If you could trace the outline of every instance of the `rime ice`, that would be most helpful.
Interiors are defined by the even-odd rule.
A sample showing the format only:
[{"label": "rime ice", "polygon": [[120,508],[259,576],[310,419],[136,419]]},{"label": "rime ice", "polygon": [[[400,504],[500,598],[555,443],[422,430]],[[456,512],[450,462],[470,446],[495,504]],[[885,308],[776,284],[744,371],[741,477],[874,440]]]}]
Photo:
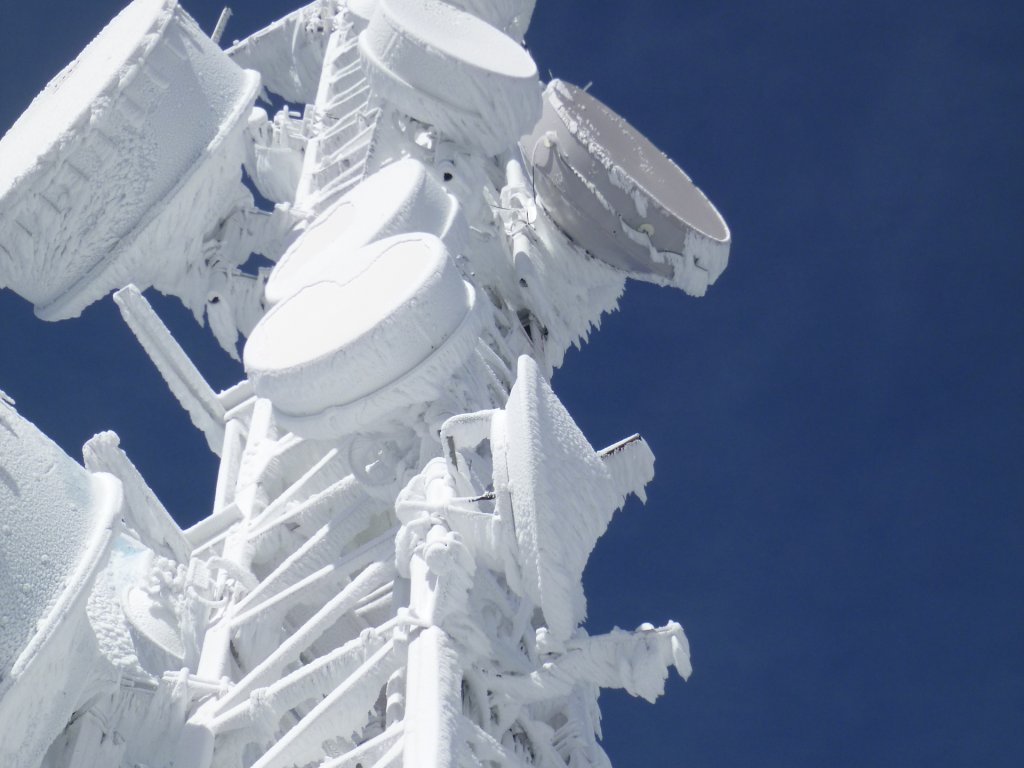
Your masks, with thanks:
[{"label": "rime ice", "polygon": [[[193,527],[182,531],[109,431],[83,446],[83,468],[0,399],[0,764],[24,766],[329,767],[604,766],[596,694],[607,686],[655,701],[671,668],[690,676],[689,644],[678,623],[589,635],[582,577],[590,552],[629,494],[642,498],[655,458],[638,434],[595,451],[547,382],[569,345],[580,344],[616,304],[629,277],[703,294],[726,266],[730,234],[719,214],[682,172],[613,111],[567,82],[542,83],[522,40],[533,12],[533,0],[319,0],[222,51],[173,0],[135,0],[46,89],[0,142],[0,282],[33,303],[43,320],[67,319],[112,291],[124,319],[220,462],[213,509]],[[150,287],[179,298],[245,368],[246,379],[220,393],[210,387],[142,295]],[[272,115],[255,101],[267,89],[291,103]],[[264,255],[274,267],[246,271],[252,253]],[[247,182],[275,206],[260,210],[243,179]]]}]

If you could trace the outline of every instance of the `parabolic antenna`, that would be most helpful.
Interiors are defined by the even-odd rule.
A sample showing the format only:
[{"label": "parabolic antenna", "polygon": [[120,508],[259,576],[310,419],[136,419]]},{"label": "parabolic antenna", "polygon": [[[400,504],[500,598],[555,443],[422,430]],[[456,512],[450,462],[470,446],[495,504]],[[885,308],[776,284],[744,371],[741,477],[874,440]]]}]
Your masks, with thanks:
[{"label": "parabolic antenna", "polygon": [[[33,764],[29,758],[39,758],[66,723],[90,677],[82,671],[91,669],[99,656],[86,615],[86,604],[95,575],[105,562],[122,506],[122,486],[112,475],[88,473],[0,397],[0,626],[0,765]],[[60,691],[61,696],[41,695],[41,691]]]},{"label": "parabolic antenna", "polygon": [[526,160],[531,167],[542,207],[564,233],[594,256],[640,280],[680,287],[699,296],[726,268],[731,233],[721,215],[687,175],[628,122],[585,91],[558,79],[550,81],[544,92],[542,116],[529,135],[519,141]]},{"label": "parabolic antenna", "polygon": [[392,235],[413,232],[426,232],[440,237],[450,251],[458,253],[468,241],[468,226],[460,212],[458,203],[427,170],[423,164],[413,159],[405,159],[387,166],[366,179],[324,212],[292,245],[274,268],[265,288],[265,296],[268,304],[276,304],[310,283],[317,281],[322,274],[366,245]]},{"label": "parabolic antenna", "polygon": [[257,324],[244,349],[244,364],[258,395],[272,401],[277,421],[297,434],[312,437],[336,437],[358,429],[396,409],[435,398],[474,347],[478,333],[474,290],[461,276],[442,241],[432,234],[415,233],[393,236],[367,246],[341,260],[317,280],[280,302]]},{"label": "parabolic antenna", "polygon": [[438,0],[379,0],[370,23],[360,35],[359,50],[372,89],[410,116],[436,127],[452,138],[493,156],[512,143],[535,123],[540,113],[538,74],[532,57],[512,38],[473,15]]},{"label": "parabolic antenna", "polygon": [[[107,25],[82,53],[49,83],[0,142],[0,281],[33,303],[39,316],[50,321],[75,316],[93,300],[130,281],[146,286],[146,270],[167,269],[162,259],[185,250],[183,240],[204,235],[220,213],[219,201],[230,197],[245,149],[233,139],[239,136],[259,84],[258,75],[238,68],[173,0],[135,0]],[[163,213],[186,205],[197,232],[182,231],[179,214],[169,226],[160,227]]]}]

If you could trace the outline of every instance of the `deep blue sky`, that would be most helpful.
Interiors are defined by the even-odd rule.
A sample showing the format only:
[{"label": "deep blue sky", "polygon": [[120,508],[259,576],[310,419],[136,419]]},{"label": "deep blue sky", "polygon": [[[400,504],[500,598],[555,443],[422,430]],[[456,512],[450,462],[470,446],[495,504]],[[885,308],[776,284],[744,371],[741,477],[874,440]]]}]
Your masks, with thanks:
[{"label": "deep blue sky", "polygon": [[[695,674],[687,685],[673,679],[658,705],[604,693],[605,745],[617,766],[1016,766],[1024,763],[1024,249],[1021,245],[1024,81],[1024,6],[1018,3],[886,2],[628,2],[541,0],[528,41],[541,70],[583,85],[626,117],[687,170],[722,211],[735,234],[730,268],[704,300],[636,283],[582,353],[571,353],[553,385],[596,446],[640,430],[659,456],[649,504],[622,512],[599,545],[586,575],[592,631],[674,618],[684,623],[693,647]],[[111,427],[167,505],[185,522],[203,514],[212,499],[215,464],[107,300],[76,321],[50,325],[34,320],[25,301],[0,293],[0,386],[73,456],[92,433]],[[0,1],[0,131],[7,128],[38,90],[114,14],[121,0]],[[232,384],[238,370],[172,301],[156,303],[216,386]],[[225,37],[241,37],[291,8],[292,2],[273,0],[239,6]],[[206,29],[212,28],[220,5],[203,0],[184,4]]]}]

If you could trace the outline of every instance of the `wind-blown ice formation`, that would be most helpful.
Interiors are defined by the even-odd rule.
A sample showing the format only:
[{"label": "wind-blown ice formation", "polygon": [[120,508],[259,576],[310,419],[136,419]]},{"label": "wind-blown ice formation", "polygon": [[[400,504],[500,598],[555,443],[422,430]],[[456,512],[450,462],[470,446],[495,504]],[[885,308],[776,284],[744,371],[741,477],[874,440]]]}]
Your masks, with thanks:
[{"label": "wind-blown ice formation", "polygon": [[[725,268],[730,233],[716,211],[680,170],[613,112],[579,89],[555,80],[544,88],[523,41],[534,0],[317,0],[222,52],[172,0],[135,0],[43,93],[0,143],[0,282],[33,302],[43,319],[69,318],[111,290],[124,318],[220,462],[213,509],[202,521],[182,531],[109,431],[88,441],[79,467],[0,398],[0,764],[17,766],[288,767],[604,766],[596,694],[615,686],[653,702],[671,669],[690,676],[689,647],[679,623],[590,636],[581,577],[589,555],[616,511],[653,478],[654,456],[639,435],[595,451],[547,382],[569,345],[584,341],[632,277],[703,294]],[[149,286],[179,297],[236,358],[241,337],[246,378],[225,392],[212,390],[141,293]],[[261,85],[291,103],[272,116],[254,103]],[[276,207],[259,211],[242,179],[243,166],[252,185]],[[273,269],[244,270],[252,252],[274,261]]]}]

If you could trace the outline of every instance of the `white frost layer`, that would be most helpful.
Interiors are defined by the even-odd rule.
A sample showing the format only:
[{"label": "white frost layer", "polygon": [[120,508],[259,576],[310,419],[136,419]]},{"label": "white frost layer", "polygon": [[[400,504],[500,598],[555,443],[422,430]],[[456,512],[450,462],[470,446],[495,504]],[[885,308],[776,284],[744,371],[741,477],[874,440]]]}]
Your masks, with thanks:
[{"label": "white frost layer", "polygon": [[[202,191],[212,191],[211,201],[229,196],[208,172],[197,179],[202,190],[194,190],[197,172],[209,162],[247,114],[259,78],[236,67],[172,0],[137,0],[77,60],[51,82],[0,143],[0,281],[34,303],[38,314],[47,319],[74,317],[92,301],[128,281],[121,271],[144,270],[152,285],[156,251],[175,255],[170,262],[179,263],[184,237],[195,227],[204,235],[217,222],[220,209],[206,201]],[[156,233],[155,220],[171,213],[171,200],[183,193],[203,200],[184,220],[175,213],[171,239],[178,247],[168,247],[166,240],[139,238],[142,232]],[[89,88],[78,83],[81,76],[95,83]],[[229,181],[238,184],[236,163]]]},{"label": "white frost layer", "polygon": [[294,201],[301,174],[304,155],[307,146],[306,125],[299,115],[286,107],[277,112],[272,121],[268,119],[267,114],[261,107],[253,108],[248,120],[248,133],[252,141],[250,154],[246,158],[245,167],[258,191],[266,198],[277,203],[290,203]]},{"label": "white frost layer", "polygon": [[204,433],[212,451],[219,455],[224,439],[224,419],[225,409],[212,389],[136,286],[129,284],[115,293],[114,298],[123,317],[179,402],[189,415],[193,424]]},{"label": "white frost layer", "polygon": [[51,80],[0,142],[0,198],[6,197],[12,186],[33,170],[62,139],[66,140],[90,119],[96,99],[107,95],[123,75],[135,76],[136,59],[145,56],[153,41],[146,36],[160,36],[167,25],[176,2],[172,0],[136,0],[121,11],[89,44],[79,55]]},{"label": "white frost layer", "polygon": [[328,408],[351,405],[387,387],[403,384],[402,380],[462,331],[474,305],[473,290],[461,277],[442,242],[431,234],[397,235],[363,248],[315,282],[274,307],[258,324],[245,347],[244,362],[258,395],[269,398],[281,414],[303,417],[317,414]]},{"label": "white frost layer", "polygon": [[459,765],[458,732],[458,718],[462,711],[461,690],[461,665],[458,650],[446,633],[434,625],[425,629],[410,643],[407,678],[407,710],[403,765],[427,768],[454,768]]},{"label": "white frost layer", "polygon": [[[252,250],[276,260],[285,248],[278,222],[315,221],[275,274],[294,279],[261,329],[264,367],[240,386],[216,396],[175,358],[177,346],[145,323],[133,323],[199,422],[226,422],[213,516],[182,534],[108,433],[86,446],[88,467],[109,470],[123,481],[126,502],[121,514],[142,542],[179,563],[140,551],[138,562],[117,555],[93,588],[87,613],[93,632],[68,617],[19,680],[21,690],[48,691],[52,698],[12,719],[34,745],[65,724],[45,765],[321,766],[609,765],[598,743],[597,687],[618,687],[651,700],[660,693],[669,664],[689,674],[688,645],[678,624],[591,637],[579,625],[585,609],[579,578],[593,543],[629,491],[642,495],[654,458],[638,437],[595,453],[544,380],[569,343],[581,339],[620,295],[627,272],[591,257],[547,216],[516,159],[496,159],[483,142],[505,141],[538,99],[536,75],[521,82],[502,65],[529,58],[508,48],[533,0],[457,0],[452,4],[493,21],[515,15],[502,34],[439,2],[404,0],[359,3],[357,14],[342,0],[325,0],[273,26],[276,41],[257,56],[268,80],[290,80],[307,93],[319,74],[317,103],[302,116],[284,110],[271,122],[242,102],[220,144],[128,239],[132,249],[87,277],[85,294],[134,279],[182,297],[227,349],[262,316],[262,282],[235,273]],[[624,205],[648,222],[658,204],[633,184],[614,150],[584,146],[600,175],[578,181],[599,219]],[[683,263],[656,250],[660,227],[635,229],[617,216],[623,244],[691,293],[703,289],[707,275],[690,249]],[[260,225],[237,178],[242,156],[260,189],[282,205]],[[372,18],[391,48],[376,47],[376,82],[364,79],[356,36]],[[363,184],[361,208],[315,219],[373,171],[382,175]],[[402,258],[382,257],[379,238],[405,232]],[[321,73],[306,59],[332,25],[334,30]],[[39,764],[13,739],[14,765]],[[435,261],[437,235],[453,256]],[[148,157],[146,147],[116,145],[114,149]],[[0,706],[23,706],[19,693]]]},{"label": "white frost layer", "polygon": [[517,38],[522,38],[528,28],[537,0],[452,0],[451,4],[469,13],[482,19],[493,26]]},{"label": "white frost layer", "polygon": [[157,553],[182,563],[188,562],[192,547],[177,524],[119,445],[119,438],[114,432],[106,431],[93,436],[83,447],[83,457],[86,468],[93,472],[106,472],[121,480],[125,498],[124,520],[145,546]]},{"label": "white frost layer", "polygon": [[435,126],[458,141],[493,155],[510,145],[533,126],[540,113],[540,95],[536,66],[529,54],[511,38],[480,19],[439,0],[380,0],[368,27],[360,34],[360,51],[368,78],[376,92],[411,116]]},{"label": "white frost layer", "polygon": [[600,451],[599,455],[609,472],[620,495],[624,498],[630,493],[635,494],[642,502],[646,502],[645,486],[654,478],[654,455],[647,443],[638,433]]},{"label": "white frost layer", "polygon": [[122,598],[127,596],[128,590],[144,582],[153,559],[152,554],[130,536],[123,532],[114,539],[108,563],[98,574],[87,604],[87,613],[90,626],[100,652],[108,663],[127,678],[152,683],[155,679],[146,669],[152,670],[157,677],[170,667],[163,658],[159,666],[142,662],[122,607]]},{"label": "white frost layer", "polygon": [[354,259],[359,248],[392,235],[414,232],[430,233],[442,238],[454,253],[467,241],[466,225],[459,212],[459,205],[428,172],[424,164],[412,159],[405,159],[394,163],[369,177],[317,218],[303,234],[288,250],[273,270],[265,288],[266,302],[276,304],[319,279],[328,270],[337,269],[344,261]]},{"label": "white frost layer", "polygon": [[[85,605],[94,579],[107,554],[122,505],[121,484],[110,475],[87,473],[0,397],[0,562],[3,566],[0,576],[0,721],[0,765],[34,765],[52,740],[63,728],[78,701],[77,697],[99,655],[85,618]],[[41,696],[40,691],[59,692]]]},{"label": "white frost layer", "polygon": [[621,502],[611,475],[543,377],[533,358],[519,357],[518,376],[506,406],[507,464],[516,536],[519,546],[525,588],[529,597],[541,606],[552,634],[561,641],[569,638],[586,615],[581,578],[590,553]]},{"label": "white frost layer", "polygon": [[331,25],[320,16],[325,4],[320,0],[315,1],[292,12],[229,48],[226,52],[239,66],[259,72],[265,87],[291,103],[311,104],[315,99]]}]

